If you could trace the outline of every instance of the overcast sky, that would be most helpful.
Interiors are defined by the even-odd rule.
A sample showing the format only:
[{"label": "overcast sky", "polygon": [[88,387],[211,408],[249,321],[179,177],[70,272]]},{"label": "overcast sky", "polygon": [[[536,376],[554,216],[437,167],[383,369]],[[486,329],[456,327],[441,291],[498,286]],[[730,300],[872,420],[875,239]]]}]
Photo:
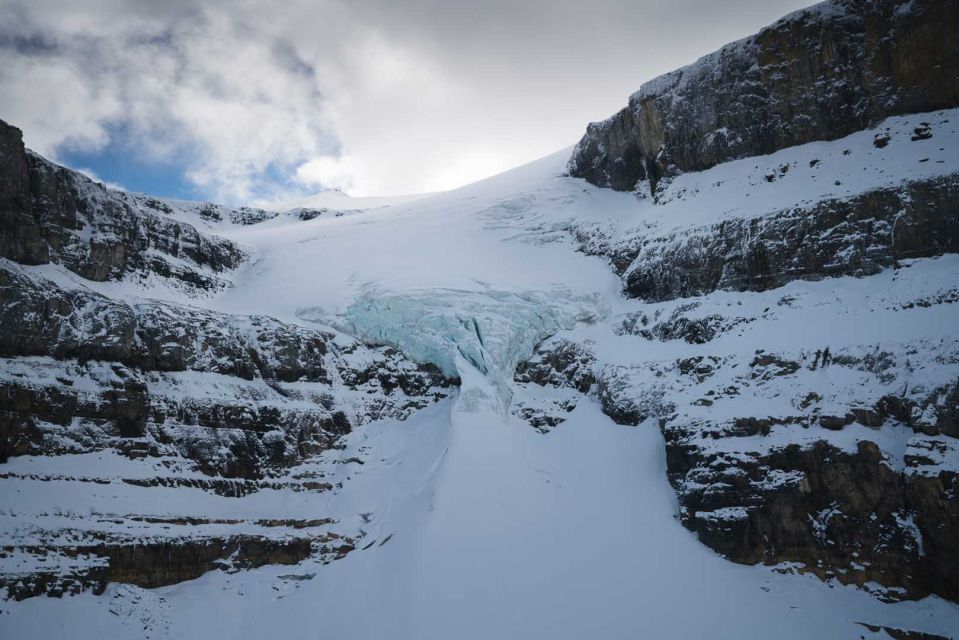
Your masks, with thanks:
[{"label": "overcast sky", "polygon": [[807,2],[791,0],[490,0],[471,2],[432,0],[286,0],[282,2],[169,0],[0,0],[0,117],[24,130],[26,145],[47,156],[135,190],[237,203],[264,202],[333,187],[355,195],[400,194],[448,189],[499,172],[577,142],[587,123],[617,111],[643,82],[753,32]]}]

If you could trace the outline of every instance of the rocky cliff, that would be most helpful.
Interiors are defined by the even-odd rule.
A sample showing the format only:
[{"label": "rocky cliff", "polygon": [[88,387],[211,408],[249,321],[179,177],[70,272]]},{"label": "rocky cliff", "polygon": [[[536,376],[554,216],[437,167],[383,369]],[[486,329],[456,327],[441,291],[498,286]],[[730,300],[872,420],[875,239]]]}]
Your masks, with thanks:
[{"label": "rocky cliff", "polygon": [[[115,280],[134,277],[143,280],[158,279],[187,292],[208,292],[227,286],[224,274],[238,267],[246,256],[239,246],[223,238],[200,232],[195,225],[163,215],[171,210],[160,201],[109,189],[76,172],[58,166],[25,149],[20,130],[0,121],[0,249],[0,256],[24,264],[34,265],[56,263],[84,278],[95,281]],[[220,215],[215,207],[209,207],[207,217]],[[239,214],[257,211],[240,209]]]},{"label": "rocky cliff", "polygon": [[[645,345],[635,359],[594,353],[595,345],[565,337],[546,343],[519,379],[554,386],[588,387],[613,419],[627,425],[655,421],[666,439],[668,475],[679,497],[682,521],[706,544],[737,562],[794,565],[828,579],[884,587],[883,597],[959,596],[956,409],[957,329],[931,319],[958,300],[950,254],[959,253],[959,175],[945,168],[957,161],[955,106],[959,105],[959,4],[933,0],[904,3],[837,0],[796,12],[758,33],[644,85],[615,117],[590,125],[568,163],[568,173],[600,186],[635,192],[645,210],[637,220],[611,227],[574,220],[568,230],[582,252],[605,257],[622,280],[624,294],[642,303],[613,320],[624,349]],[[865,284],[834,298],[829,278],[858,278]],[[778,328],[802,317],[791,333]],[[897,329],[873,330],[873,321]]]},{"label": "rocky cliff", "polygon": [[793,13],[751,37],[729,45],[695,63],[651,81],[630,97],[628,106],[604,122],[591,123],[568,163],[569,174],[619,190],[643,190],[655,194],[662,181],[684,171],[699,171],[733,159],[759,155],[817,140],[832,140],[872,126],[892,115],[931,111],[959,104],[959,7],[949,0],[915,0],[905,3],[889,0],[845,0],[827,2]]}]

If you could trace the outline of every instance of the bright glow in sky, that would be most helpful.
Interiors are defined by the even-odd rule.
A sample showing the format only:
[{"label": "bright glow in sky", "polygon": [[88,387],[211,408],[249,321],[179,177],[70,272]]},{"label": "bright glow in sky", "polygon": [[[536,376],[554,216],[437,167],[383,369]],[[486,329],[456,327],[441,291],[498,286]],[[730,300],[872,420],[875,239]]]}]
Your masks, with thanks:
[{"label": "bright glow in sky", "polygon": [[643,82],[753,32],[805,3],[800,0],[674,0],[668,3],[643,0],[491,0],[481,3],[440,0],[288,0],[284,2],[172,0],[7,0],[0,4],[0,118],[23,129],[28,146],[47,156],[133,189],[165,195],[246,203],[288,199],[327,188],[338,188],[357,196],[445,190],[491,175],[575,143],[589,122],[613,114]]}]

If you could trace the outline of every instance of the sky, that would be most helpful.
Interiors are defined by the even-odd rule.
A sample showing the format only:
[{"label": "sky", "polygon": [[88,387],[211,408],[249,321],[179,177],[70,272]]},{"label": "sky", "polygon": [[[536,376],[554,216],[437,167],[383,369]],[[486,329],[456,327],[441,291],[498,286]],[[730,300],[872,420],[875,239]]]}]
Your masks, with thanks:
[{"label": "sky", "polygon": [[0,118],[21,128],[28,148],[110,184],[162,196],[266,205],[333,188],[358,196],[418,193],[450,189],[515,167],[577,142],[588,122],[612,115],[642,83],[753,32],[807,3],[803,0],[590,0],[402,0],[286,0],[282,2],[235,0],[0,0]]}]

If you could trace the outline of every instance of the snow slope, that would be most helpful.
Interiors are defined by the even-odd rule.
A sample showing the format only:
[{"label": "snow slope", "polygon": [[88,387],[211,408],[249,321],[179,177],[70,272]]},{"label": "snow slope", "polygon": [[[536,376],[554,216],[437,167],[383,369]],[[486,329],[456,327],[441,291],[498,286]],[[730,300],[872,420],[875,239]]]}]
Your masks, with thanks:
[{"label": "snow slope", "polygon": [[562,428],[544,437],[515,419],[504,421],[492,415],[455,414],[447,401],[404,423],[371,425],[349,436],[343,457],[360,455],[368,461],[325,507],[333,514],[367,513],[369,546],[327,566],[306,562],[297,567],[275,567],[231,574],[216,571],[190,582],[151,591],[112,585],[102,597],[88,594],[58,600],[39,597],[5,606],[0,625],[7,637],[133,637],[143,632],[153,638],[238,637],[445,638],[715,637],[731,631],[743,638],[876,637],[857,622],[950,634],[959,626],[959,608],[935,599],[886,605],[857,589],[824,584],[810,576],[781,575],[766,568],[733,565],[704,547],[674,519],[675,502],[666,480],[661,436],[651,425],[633,429],[616,426],[593,405],[580,406]]}]

